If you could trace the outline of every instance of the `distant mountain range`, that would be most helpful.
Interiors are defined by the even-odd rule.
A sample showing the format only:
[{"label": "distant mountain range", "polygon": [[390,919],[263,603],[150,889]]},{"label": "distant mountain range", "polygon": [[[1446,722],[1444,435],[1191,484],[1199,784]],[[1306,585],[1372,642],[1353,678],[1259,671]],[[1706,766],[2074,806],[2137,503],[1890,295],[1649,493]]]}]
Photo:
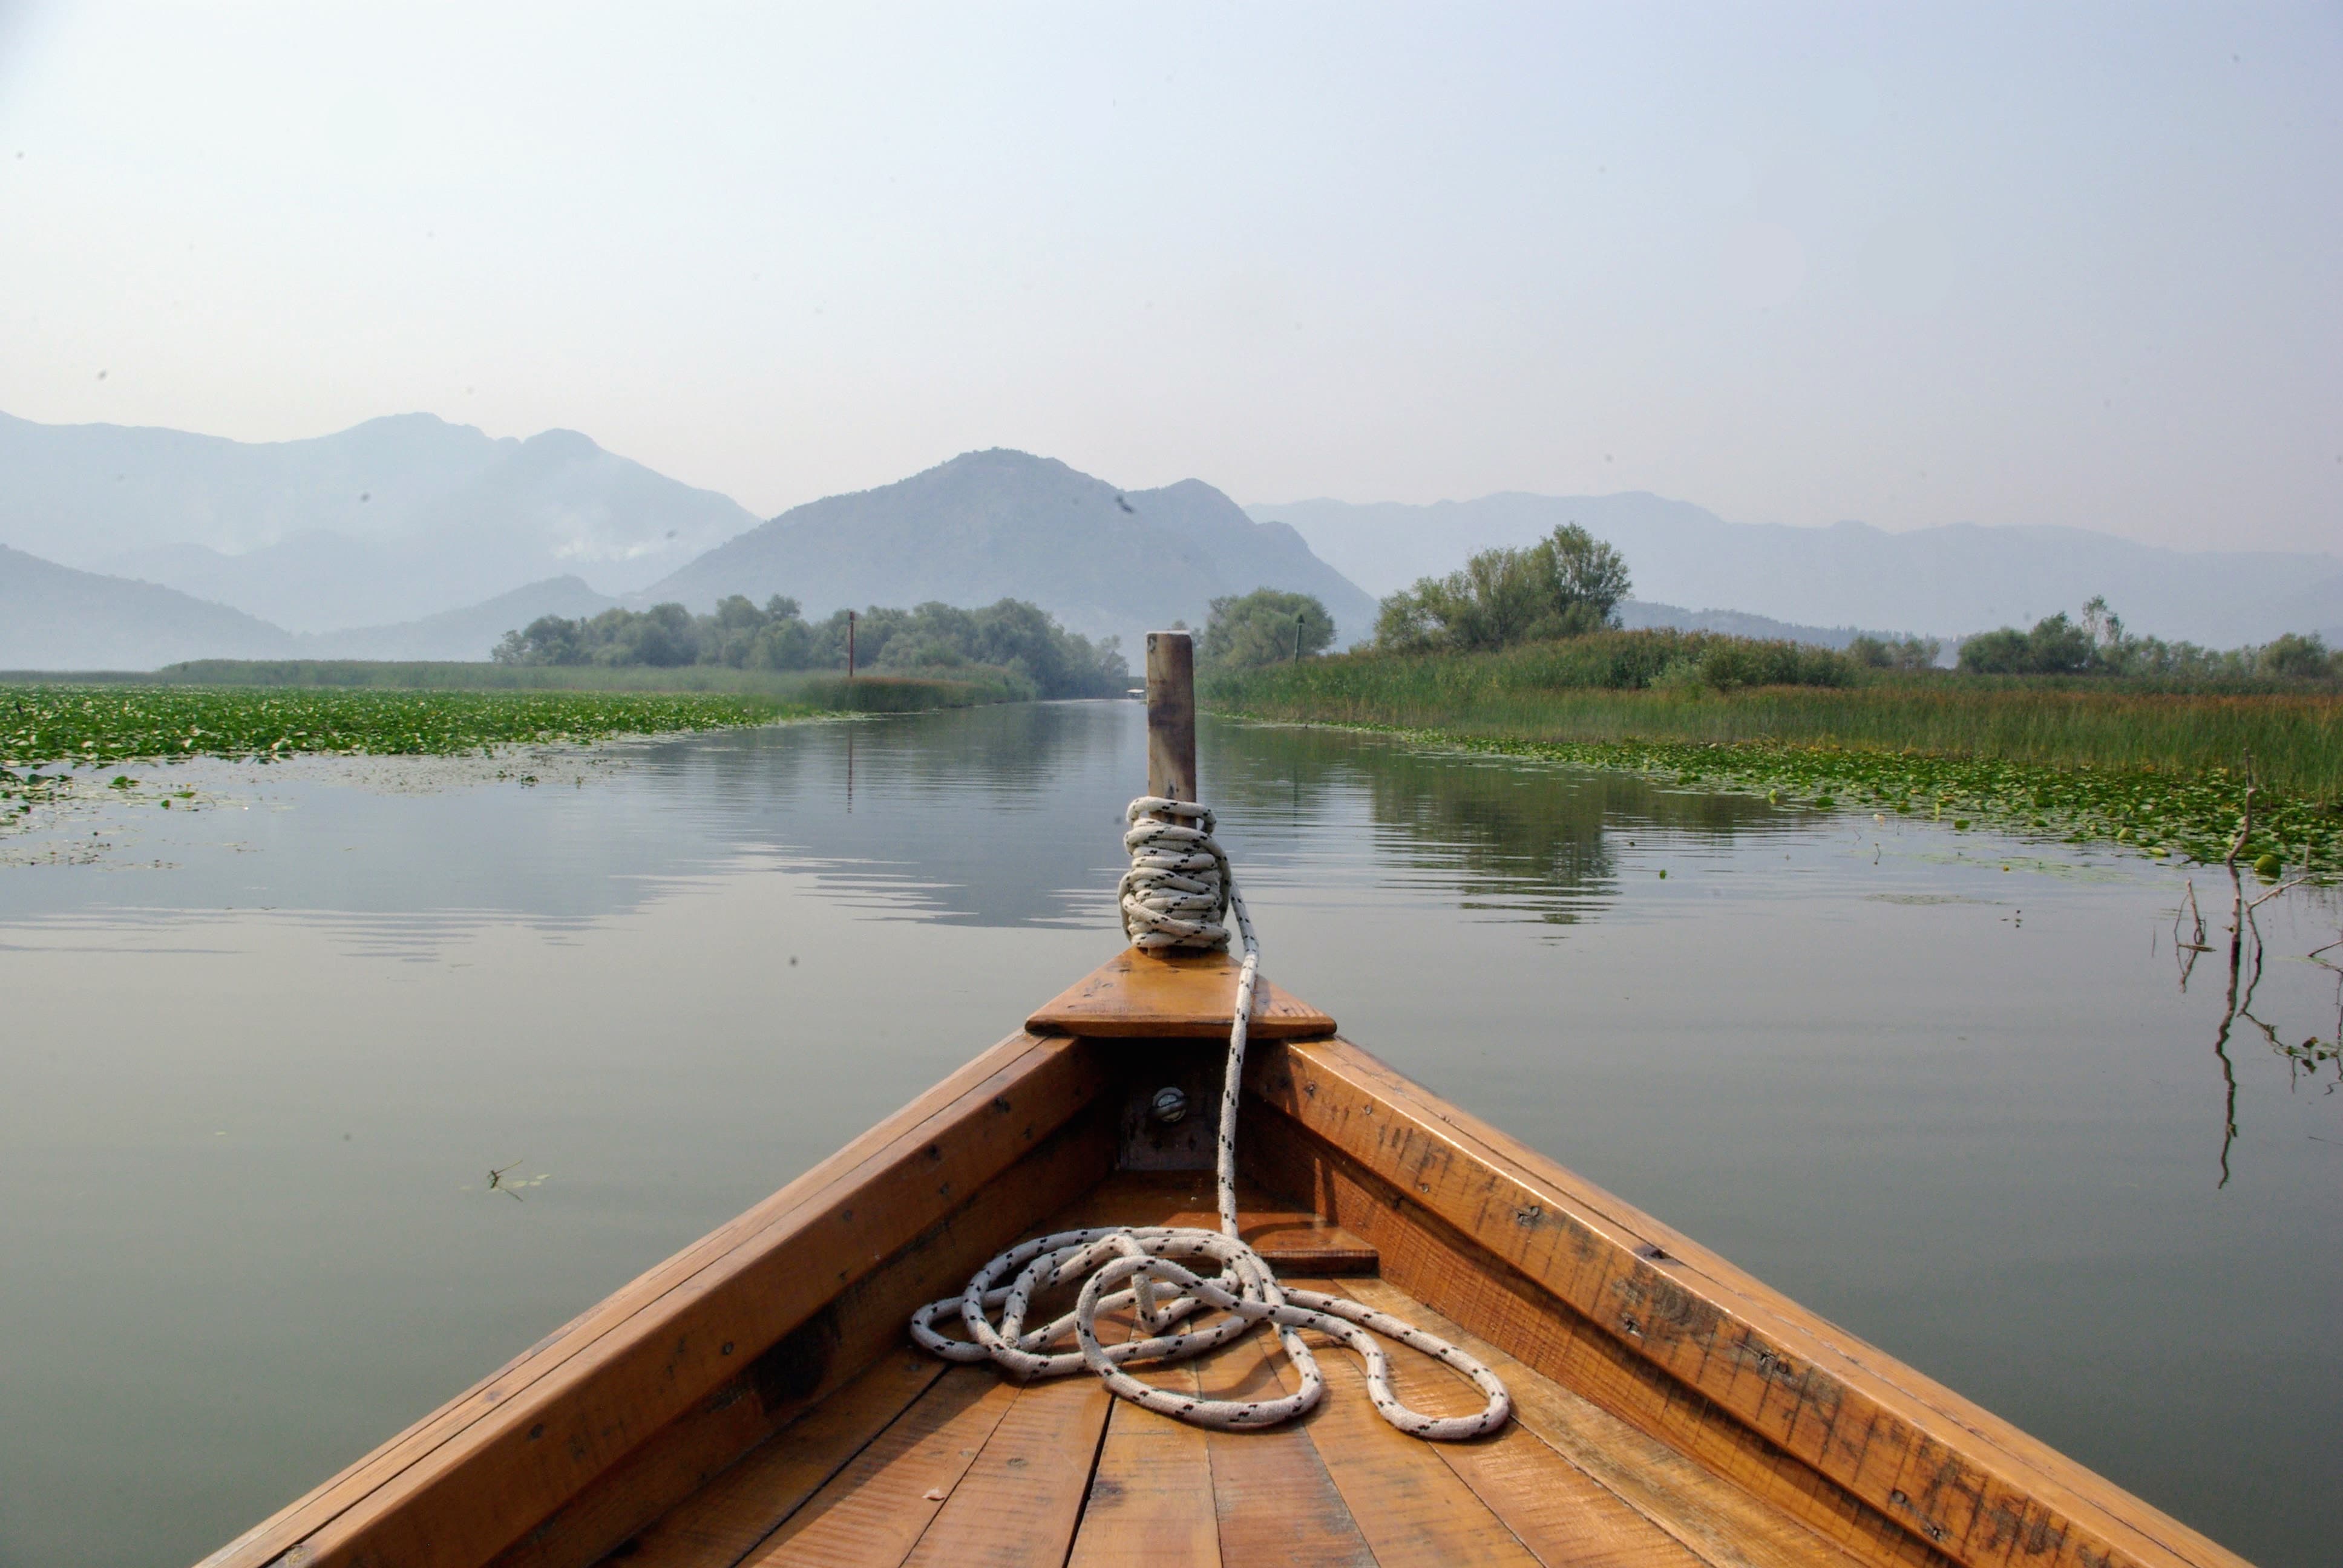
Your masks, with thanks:
[{"label": "distant mountain range", "polygon": [[1375,598],[1492,545],[1527,543],[1563,522],[1579,521],[1625,554],[1638,596],[1621,608],[1627,624],[1700,628],[1844,646],[1858,626],[1946,637],[2032,620],[2104,593],[2134,630],[2226,647],[2315,629],[2343,644],[2343,560],[2330,555],[2161,550],[2078,528],[1951,527],[1894,535],[1854,522],[1819,529],[1729,523],[1694,505],[1644,494],[1561,498],[1511,494],[1425,506],[1310,501],[1242,508],[1201,479],[1127,491],[1052,459],[1004,449],[971,452],[892,485],[811,502],[762,523],[728,498],[672,480],[566,430],[513,440],[418,414],[377,419],[327,437],[257,446],[161,429],[35,424],[0,414],[0,668],[144,668],[199,657],[484,658],[501,634],[548,613],[571,618],[673,599],[704,610],[727,594],[792,596],[814,618],[845,607],[1028,598],[1076,631],[1126,638],[1179,618],[1200,626],[1212,598],[1267,587],[1316,593],[1334,615],[1340,647],[1371,634]]},{"label": "distant mountain range", "polygon": [[556,576],[575,575],[614,595],[639,588],[758,521],[729,498],[689,487],[605,450],[579,433],[554,429],[526,439],[499,438],[421,413],[376,419],[328,437],[255,445],[170,430],[108,426],[44,426],[0,414],[0,543],[82,570],[145,579],[234,607],[298,632],[397,623],[457,608]]},{"label": "distant mountain range", "polygon": [[183,658],[287,658],[291,635],[255,617],[156,585],[81,572],[0,545],[0,669],[150,669]]},{"label": "distant mountain range", "polygon": [[995,448],[966,454],[893,485],[801,505],[711,551],[644,591],[645,600],[677,600],[702,611],[725,594],[789,594],[816,615],[838,607],[937,600],[969,606],[1015,597],[1041,605],[1071,629],[1093,636],[1120,635],[1134,652],[1138,635],[1177,618],[1201,627],[1212,598],[1269,587],[1316,594],[1332,612],[1342,644],[1369,635],[1373,600],[1312,554],[1299,534],[1279,522],[1255,522],[1221,491],[1192,478],[1159,489],[1124,491],[1053,459]]},{"label": "distant mountain range", "polygon": [[2343,559],[2330,554],[2170,551],[2080,528],[1956,525],[1893,534],[1854,521],[1822,528],[1730,523],[1696,506],[1640,492],[1600,497],[1544,497],[1513,493],[1421,506],[1315,500],[1247,508],[1255,519],[1290,522],[1319,556],[1371,593],[1383,596],[1423,576],[1447,573],[1475,549],[1528,543],[1563,523],[1578,521],[1625,556],[1639,599],[1732,609],[1813,627],[1896,627],[1949,638],[2004,625],[2022,626],[2103,593],[2134,631],[2224,648],[2266,641],[2285,631],[2317,631],[2343,639]]},{"label": "distant mountain range", "polygon": [[503,441],[419,414],[379,420],[317,440],[253,446],[165,430],[43,426],[0,416],[0,668],[134,668],[201,656],[484,659],[501,635],[548,613],[571,618],[675,599],[704,611],[727,594],[789,595],[815,618],[841,608],[1028,598],[1076,631],[1126,639],[1181,618],[1201,626],[1212,598],[1267,586],[1317,593],[1346,641],[1369,633],[1374,605],[1281,523],[1261,524],[1201,480],[1128,492],[1050,459],[1006,450],[970,453],[891,486],[810,503],[762,524],[726,498],[678,484],[568,431]]},{"label": "distant mountain range", "polygon": [[544,615],[590,616],[617,603],[574,577],[548,579],[471,607],[406,623],[300,635],[243,612],[151,583],[76,570],[0,546],[0,670],[143,670],[193,658],[347,658],[447,661],[483,660],[502,634]]},{"label": "distant mountain range", "polygon": [[1680,606],[1630,598],[1616,607],[1621,625],[1629,629],[1659,628],[1711,632],[1751,638],[1785,640],[1843,650],[1857,637],[1866,635],[1898,641],[1910,633],[1855,626],[1822,627],[1782,621],[1772,618],[1738,611],[1712,609],[1692,610]]}]

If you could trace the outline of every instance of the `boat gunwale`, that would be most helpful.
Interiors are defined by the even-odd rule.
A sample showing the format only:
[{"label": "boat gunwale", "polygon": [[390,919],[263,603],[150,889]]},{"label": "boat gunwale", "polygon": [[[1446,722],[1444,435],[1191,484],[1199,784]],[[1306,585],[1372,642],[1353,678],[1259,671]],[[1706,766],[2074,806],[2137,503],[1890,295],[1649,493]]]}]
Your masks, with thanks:
[{"label": "boat gunwale", "polygon": [[[2024,1560],[2087,1568],[2250,1568],[2244,1559],[2038,1439],[1775,1290],[1702,1244],[1436,1095],[1339,1034],[1327,1040],[1264,1041],[1247,1060],[1247,1096],[1338,1157],[1351,1161],[1539,1289],[1642,1362],[1953,1561],[1973,1565]],[[1959,1521],[1929,1518],[1921,1502],[1966,1494],[1970,1504]],[[1835,1439],[1850,1409],[1865,1435],[1853,1446]],[[1622,1304],[1650,1303],[1627,1332]],[[1465,1327],[1503,1346],[1503,1334],[1460,1317]],[[1875,1468],[1883,1452],[1901,1455],[1890,1473]],[[1793,1404],[1768,1406],[1771,1396],[1795,1389]],[[1473,1174],[1452,1183],[1439,1178],[1461,1165]]]},{"label": "boat gunwale", "polygon": [[[1037,1037],[1021,1030],[988,1050],[786,1186],[648,1271],[200,1562],[197,1568],[266,1568],[357,1559],[376,1531],[413,1513],[498,1444],[535,1444],[551,1407],[581,1402],[598,1383],[621,1380],[628,1361],[664,1360],[665,1395],[617,1452],[576,1453],[572,1443],[543,1444],[542,1453],[569,1453],[579,1473],[565,1486],[552,1466],[524,1462],[498,1467],[505,1479],[480,1540],[456,1542],[450,1530],[418,1534],[434,1563],[482,1563],[555,1512],[639,1445],[730,1382],[953,1204],[938,1202],[880,1237],[851,1228],[862,1195],[912,1172],[941,1175],[968,1199],[1100,1098],[1105,1077],[1095,1052],[1067,1037]],[[688,1313],[749,1288],[749,1278],[826,1227],[835,1244],[850,1239],[858,1266],[832,1272],[820,1294],[741,1355],[665,1343]],[[1050,1121],[1010,1125],[1017,1106],[1036,1087],[1061,1112]],[[970,1127],[1006,1135],[947,1151],[944,1142]],[[688,1360],[700,1375],[677,1377]]]},{"label": "boat gunwale", "polygon": [[[1517,1275],[1544,1298],[1541,1312],[1574,1320],[1622,1354],[1729,1423],[1861,1506],[1925,1558],[1937,1552],[1971,1567],[2022,1560],[2051,1568],[2245,1568],[2242,1559],[1884,1352],[1843,1331],[1664,1223],[1455,1107],[1340,1036],[1257,1042],[1246,1075],[1253,1139],[1284,1133],[1300,1157],[1343,1159],[1406,1200],[1379,1222],[1451,1231],[1465,1246],[1453,1272]],[[892,1259],[926,1224],[969,1205],[1050,1137],[1107,1101],[1121,1063],[1141,1059],[1135,1043],[1018,1032],[992,1047],[788,1185],[662,1262],[209,1557],[200,1568],[377,1562],[389,1542],[412,1549],[388,1559],[445,1568],[486,1563],[552,1518]],[[720,1309],[749,1327],[737,1359],[692,1340]],[[1967,1487],[1966,1516],[1935,1518],[1915,1507]],[[1618,1310],[1630,1296],[1657,1307],[1629,1332]],[[1833,1444],[1842,1413],[1864,1428],[1860,1442]],[[1511,1352],[1503,1331],[1451,1314]],[[872,1194],[893,1194],[894,1207],[874,1228]],[[534,1443],[557,1421],[566,1442]],[[1628,1410],[1614,1412],[1683,1448]],[[1905,1477],[1933,1462],[1933,1483]],[[789,1302],[768,1302],[778,1274]]]}]

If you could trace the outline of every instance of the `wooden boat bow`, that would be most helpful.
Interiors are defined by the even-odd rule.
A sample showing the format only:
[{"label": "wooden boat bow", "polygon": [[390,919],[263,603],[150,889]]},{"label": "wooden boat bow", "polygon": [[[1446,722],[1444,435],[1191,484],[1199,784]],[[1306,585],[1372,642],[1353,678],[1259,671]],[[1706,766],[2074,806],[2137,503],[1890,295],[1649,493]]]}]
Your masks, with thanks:
[{"label": "wooden boat bow", "polygon": [[[1211,1211],[1209,1168],[1193,1151],[1151,1147],[1130,1107],[1161,1087],[1166,1050],[1209,1071],[1217,1039],[1155,1032],[1209,965],[1173,979],[1123,953],[1036,1014],[1100,1033],[1018,1031],[762,1203],[636,1281],[209,1559],[206,1568],[344,1564],[369,1568],[789,1562],[790,1524],[820,1503],[844,1521],[860,1488],[890,1516],[924,1522],[901,1552],[880,1541],[867,1561],[906,1562],[1009,1510],[1014,1561],[1087,1561],[1081,1542],[1130,1509],[1172,1506],[1143,1475],[1186,1465],[1193,1553],[1151,1560],[1242,1562],[1296,1497],[1365,1560],[1413,1560],[1398,1538],[1511,1541],[1529,1561],[1740,1565],[1854,1563],[2103,1568],[2237,1568],[2242,1560],[1950,1391],[1767,1288],[1704,1248],[1434,1095],[1340,1036],[1262,1039],[1249,1060],[1242,1145],[1248,1236],[1290,1279],[1343,1276],[1343,1292],[1419,1318],[1496,1365],[1515,1392],[1518,1431],[1436,1452],[1342,1413],[1343,1388],[1299,1431],[1205,1436],[1065,1380],[1015,1389],[980,1368],[948,1369],[904,1350],[903,1317],[1016,1238],[1056,1222],[1192,1222]],[[971,1463],[945,1483],[892,1495],[929,1423],[963,1437],[990,1418]],[[1007,1485],[1030,1462],[989,1481],[983,1455],[1069,1429],[1079,1437],[1054,1461],[1070,1481],[1027,1493]],[[1276,1362],[1250,1340],[1195,1376],[1275,1381]],[[1441,1505],[1395,1524],[1372,1500],[1413,1510],[1432,1488]],[[1322,1018],[1282,992],[1264,992],[1278,1016]],[[1403,1462],[1383,1436],[1423,1453]]]},{"label": "wooden boat bow", "polygon": [[[1742,1568],[1896,1564],[1935,1568],[2244,1568],[2237,1556],[1420,1085],[1335,1033],[1333,1020],[1265,981],[1257,994],[1239,1122],[1240,1232],[1285,1279],[1414,1320],[1491,1365],[1513,1393],[1513,1423],[1467,1443],[1416,1443],[1375,1418],[1344,1352],[1322,1353],[1330,1397],[1302,1422],[1269,1432],[1200,1432],[1113,1399],[1088,1377],[1012,1384],[981,1366],[947,1366],[906,1347],[905,1319],[1020,1237],[1081,1225],[1211,1223],[1212,1136],[1234,970],[1225,955],[1170,959],[1126,950],[1036,1011],[1020,1030],[761,1203],[656,1267],[206,1560],[204,1568],[712,1568],[791,1563],[1522,1563]],[[1257,1335],[1148,1375],[1205,1398],[1268,1398],[1291,1383],[1282,1358]],[[1403,1396],[1434,1406],[1469,1394],[1401,1367]],[[1170,1089],[1191,1109],[1175,1121],[1152,1113]]]}]

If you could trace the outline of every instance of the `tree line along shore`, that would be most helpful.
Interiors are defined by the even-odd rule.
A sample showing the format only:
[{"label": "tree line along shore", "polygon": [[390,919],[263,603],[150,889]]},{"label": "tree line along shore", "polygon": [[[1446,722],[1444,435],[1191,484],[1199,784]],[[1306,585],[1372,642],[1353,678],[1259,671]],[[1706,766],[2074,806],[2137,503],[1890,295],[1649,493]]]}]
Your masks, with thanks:
[{"label": "tree line along shore", "polygon": [[[2343,869],[2343,652],[2295,634],[2256,648],[2216,651],[2132,634],[2105,602],[1966,640],[1949,668],[1932,638],[1858,637],[1845,649],[1697,632],[1618,629],[1615,607],[1632,587],[1626,564],[1609,546],[1570,526],[1529,547],[1480,552],[1446,578],[1425,578],[1383,600],[1371,642],[1333,655],[1334,622],[1314,597],[1270,589],[1212,600],[1197,648],[1204,706],[1232,718],[1391,730],[1425,745],[1509,752],[1755,791],[1802,809],[1860,805],[2081,841],[2103,839],[2186,859],[2241,858],[2269,873]],[[29,766],[158,755],[280,756],[287,750],[400,751],[699,728],[834,711],[902,711],[999,701],[1121,695],[1132,678],[1119,645],[1071,634],[1040,607],[1011,599],[972,610],[935,604],[805,619],[796,601],[731,597],[704,616],[670,604],[568,621],[548,616],[507,635],[488,663],[196,661],[153,674],[1,681],[0,793]],[[87,695],[110,685],[145,691],[109,705]],[[214,703],[208,725],[188,717],[197,702]]]},{"label": "tree line along shore", "polygon": [[2130,633],[2105,601],[1966,640],[1947,669],[1933,639],[1857,637],[1845,650],[1695,632],[1617,629],[1614,608],[1631,588],[1626,565],[1610,547],[1571,526],[1530,547],[1483,551],[1449,577],[1423,579],[1383,600],[1373,645],[1329,658],[1207,663],[1202,696],[1206,707],[1231,717],[1391,730],[1419,743],[1632,770],[1706,787],[1753,790],[1781,805],[1825,809],[1851,805],[2074,841],[2111,840],[2179,859],[2242,859],[2268,876],[2343,869],[2343,656],[2314,636],[2288,635],[2258,648],[2217,651]]}]

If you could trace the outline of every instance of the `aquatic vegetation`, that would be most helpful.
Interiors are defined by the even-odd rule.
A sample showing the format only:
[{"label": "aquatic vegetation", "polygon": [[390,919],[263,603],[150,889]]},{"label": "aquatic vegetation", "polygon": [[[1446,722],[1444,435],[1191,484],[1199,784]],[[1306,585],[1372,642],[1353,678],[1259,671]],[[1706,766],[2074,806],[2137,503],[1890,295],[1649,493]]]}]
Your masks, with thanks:
[{"label": "aquatic vegetation", "polygon": [[1212,709],[1262,719],[1392,727],[1555,742],[1745,742],[1994,759],[2057,769],[2147,769],[2187,779],[2238,767],[2250,751],[2262,784],[2279,794],[2325,804],[2343,801],[2343,690],[2332,687],[2245,691],[2174,690],[2114,678],[1969,677],[1947,671],[1867,672],[1851,686],[1748,684],[1728,690],[1651,684],[1641,663],[1659,644],[1621,633],[1484,655],[1345,656],[1205,678],[1201,697]]},{"label": "aquatic vegetation", "polygon": [[[508,744],[588,742],[609,737],[759,725],[818,710],[767,696],[582,691],[478,692],[271,688],[0,685],[0,799],[37,799],[54,792],[60,777],[48,769],[202,755],[265,761],[302,753],[363,755],[451,755]],[[112,788],[127,789],[137,780],[117,774]]]},{"label": "aquatic vegetation", "polygon": [[[1007,670],[962,664],[943,674],[864,673],[851,680],[840,671],[783,671],[699,665],[676,667],[527,665],[468,662],[206,659],[171,665],[151,674],[123,677],[75,675],[72,684],[124,686],[178,685],[357,689],[443,691],[559,691],[707,693],[759,696],[813,708],[872,712],[902,712],[1032,699],[1034,683]],[[0,690],[10,678],[0,674]]]},{"label": "aquatic vegetation", "polygon": [[1490,655],[1348,656],[1210,678],[1205,706],[1233,717],[1395,731],[1431,745],[1621,769],[1704,789],[1754,792],[1777,805],[1924,814],[1959,831],[1987,826],[2027,836],[2117,843],[2158,856],[2223,860],[2244,812],[2248,756],[2258,788],[2253,829],[2238,856],[2266,876],[2343,870],[2343,692],[2326,689],[2220,693],[1931,672],[1872,674],[1850,688],[1753,686],[1725,691],[1642,686],[1603,661],[1630,644],[1588,638],[1575,652],[1566,645]]},{"label": "aquatic vegetation", "polygon": [[[1845,807],[1883,817],[1890,811],[1921,816],[1962,831],[1986,825],[2026,837],[2115,843],[2155,856],[2208,862],[2224,860],[2245,809],[2247,782],[2241,771],[2216,768],[2191,779],[2144,768],[2047,767],[2003,759],[1784,744],[1772,741],[1715,743],[1660,740],[1554,741],[1372,725],[1352,725],[1423,747],[1628,771],[1703,791],[1755,795],[1786,809],[1834,810]],[[2258,789],[2253,805],[2253,829],[2239,856],[2268,879],[2287,870],[2327,878],[2343,870],[2343,814],[2332,806]]]}]

